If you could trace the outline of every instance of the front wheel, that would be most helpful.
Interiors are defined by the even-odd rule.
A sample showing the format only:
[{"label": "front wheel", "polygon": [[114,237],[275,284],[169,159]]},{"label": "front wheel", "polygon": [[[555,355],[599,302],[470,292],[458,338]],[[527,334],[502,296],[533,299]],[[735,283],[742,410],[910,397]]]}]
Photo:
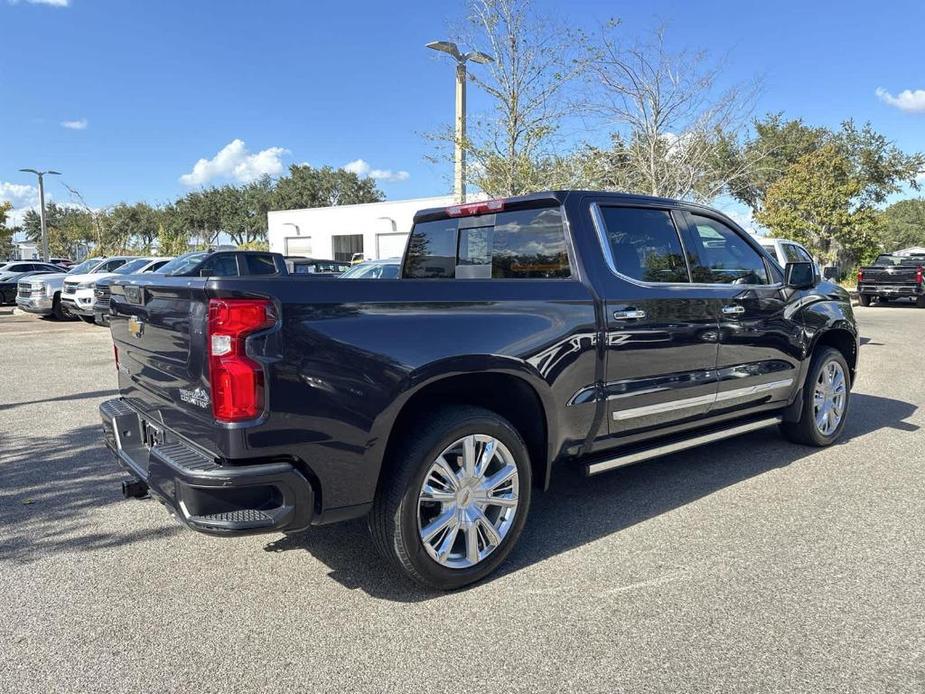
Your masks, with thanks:
[{"label": "front wheel", "polygon": [[369,518],[370,531],[379,551],[411,578],[427,586],[443,590],[457,589],[481,579],[496,569],[509,554],[520,535],[529,510],[532,482],[529,455],[522,438],[507,420],[486,409],[456,405],[418,419],[394,454],[390,467],[385,473]]},{"label": "front wheel", "polygon": [[871,300],[871,295],[867,294],[859,294],[859,301],[860,305],[865,307],[870,306]]},{"label": "front wheel", "polygon": [[91,316],[80,315],[79,318],[84,322],[90,324],[95,324],[95,317]]},{"label": "front wheel", "polygon": [[820,447],[828,446],[835,442],[841,434],[845,425],[851,392],[850,371],[842,353],[828,346],[817,351],[813,357],[801,395],[804,399],[800,419],[795,422],[783,422],[780,429],[789,440],[801,444]]}]

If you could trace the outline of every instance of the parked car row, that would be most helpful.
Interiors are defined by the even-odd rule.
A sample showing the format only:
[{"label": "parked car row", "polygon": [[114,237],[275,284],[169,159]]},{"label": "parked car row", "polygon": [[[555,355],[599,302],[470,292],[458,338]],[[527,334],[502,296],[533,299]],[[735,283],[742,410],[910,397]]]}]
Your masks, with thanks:
[{"label": "parked car row", "polygon": [[400,258],[364,262],[351,267],[350,262],[298,257],[285,258],[278,254],[259,251],[219,250],[191,252],[175,258],[124,255],[101,258],[90,258],[66,271],[54,264],[34,262],[0,264],[0,298],[9,303],[15,302],[22,311],[58,319],[78,319],[99,325],[109,325],[110,284],[114,279],[155,274],[171,276],[216,277],[234,277],[254,275],[308,275],[312,277],[364,277],[370,279],[398,277]]}]

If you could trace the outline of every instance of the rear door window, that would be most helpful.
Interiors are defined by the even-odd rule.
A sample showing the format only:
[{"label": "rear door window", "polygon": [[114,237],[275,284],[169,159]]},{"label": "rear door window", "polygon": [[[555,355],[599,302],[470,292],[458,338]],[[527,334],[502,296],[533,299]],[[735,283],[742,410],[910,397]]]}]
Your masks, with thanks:
[{"label": "rear door window", "polygon": [[554,279],[571,277],[561,210],[557,207],[513,211],[455,219],[439,220],[417,224],[412,232],[405,259],[405,277],[414,278],[499,279]]},{"label": "rear door window", "polygon": [[601,211],[614,268],[621,275],[639,281],[657,283],[688,283],[690,279],[679,234],[669,211],[661,209],[623,207],[602,207]]}]

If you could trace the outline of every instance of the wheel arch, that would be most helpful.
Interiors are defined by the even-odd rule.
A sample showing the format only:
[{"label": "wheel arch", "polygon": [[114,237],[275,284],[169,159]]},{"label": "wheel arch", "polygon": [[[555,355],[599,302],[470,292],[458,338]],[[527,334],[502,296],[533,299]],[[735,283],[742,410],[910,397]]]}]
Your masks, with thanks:
[{"label": "wheel arch", "polygon": [[377,487],[387,473],[392,462],[391,454],[420,414],[448,404],[462,404],[482,407],[496,413],[511,422],[523,438],[529,453],[535,484],[545,489],[548,485],[557,432],[557,427],[548,386],[522,363],[497,357],[488,357],[484,360],[467,358],[468,364],[432,365],[412,376],[411,385],[404,393],[388,422]]},{"label": "wheel arch", "polygon": [[832,347],[841,353],[848,365],[852,384],[854,383],[857,369],[859,345],[856,330],[846,325],[835,325],[819,332],[814,338],[810,352],[811,356],[821,347]]}]

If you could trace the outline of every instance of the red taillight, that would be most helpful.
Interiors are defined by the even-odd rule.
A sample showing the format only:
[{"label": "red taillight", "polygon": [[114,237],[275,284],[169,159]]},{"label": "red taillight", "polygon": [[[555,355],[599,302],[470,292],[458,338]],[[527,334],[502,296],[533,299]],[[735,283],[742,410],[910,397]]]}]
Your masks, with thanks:
[{"label": "red taillight", "polygon": [[263,372],[261,366],[246,356],[245,339],[250,333],[272,326],[276,319],[271,301],[262,299],[211,299],[209,305],[208,330],[209,362],[213,412],[217,421],[230,422],[254,419],[262,412],[264,391]]},{"label": "red taillight", "polygon": [[863,282],[864,273],[863,270],[858,270],[857,275],[857,283],[859,284]]},{"label": "red taillight", "polygon": [[923,268],[924,267],[920,266],[916,268],[916,283],[920,285],[923,284]]},{"label": "red taillight", "polygon": [[451,217],[472,216],[503,211],[506,201],[499,199],[484,201],[459,205],[446,208],[447,215]]}]

